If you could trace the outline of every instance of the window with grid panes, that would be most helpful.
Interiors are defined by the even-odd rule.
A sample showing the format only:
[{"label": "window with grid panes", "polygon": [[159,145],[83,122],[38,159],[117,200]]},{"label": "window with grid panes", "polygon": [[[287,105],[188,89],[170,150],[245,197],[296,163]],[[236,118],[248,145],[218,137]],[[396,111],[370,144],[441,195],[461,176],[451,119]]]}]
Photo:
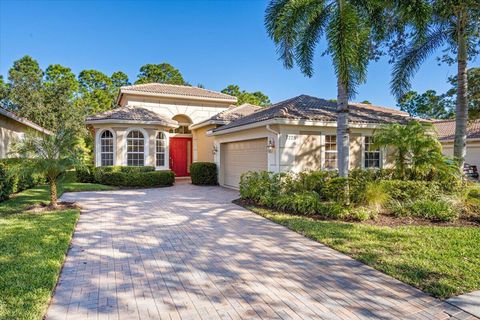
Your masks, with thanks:
[{"label": "window with grid panes", "polygon": [[100,152],[101,166],[111,166],[113,165],[114,153],[114,140],[112,132],[110,130],[106,130],[101,134],[100,141]]},{"label": "window with grid panes", "polygon": [[144,137],[143,133],[138,130],[131,130],[127,136],[127,166],[144,166],[144,155],[145,145]]}]

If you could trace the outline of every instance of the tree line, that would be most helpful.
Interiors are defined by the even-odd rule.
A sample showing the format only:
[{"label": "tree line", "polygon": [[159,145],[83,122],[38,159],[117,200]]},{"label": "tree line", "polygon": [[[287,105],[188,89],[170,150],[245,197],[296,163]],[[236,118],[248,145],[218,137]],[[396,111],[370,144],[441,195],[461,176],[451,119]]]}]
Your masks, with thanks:
[{"label": "tree line", "polygon": [[[36,60],[27,55],[15,61],[10,69],[6,81],[0,74],[0,105],[48,129],[55,131],[68,128],[76,132],[84,132],[84,121],[85,117],[93,114],[110,110],[116,107],[116,98],[120,87],[132,84],[127,74],[121,71],[117,71],[109,75],[97,70],[90,69],[82,71],[77,75],[68,67],[57,64],[51,64],[43,71]],[[178,69],[168,63],[147,64],[140,67],[138,76],[133,84],[160,83],[190,86]],[[249,103],[265,106],[270,104],[269,97],[259,91],[249,92],[240,89],[239,85],[228,85],[222,92],[238,97],[238,104]]]}]

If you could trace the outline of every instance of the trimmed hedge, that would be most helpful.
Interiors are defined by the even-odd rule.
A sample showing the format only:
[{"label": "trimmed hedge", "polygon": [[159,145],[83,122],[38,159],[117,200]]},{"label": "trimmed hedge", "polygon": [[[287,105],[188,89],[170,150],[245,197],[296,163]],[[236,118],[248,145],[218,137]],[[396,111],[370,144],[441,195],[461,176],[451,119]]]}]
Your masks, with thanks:
[{"label": "trimmed hedge", "polygon": [[75,170],[77,181],[77,182],[86,183],[95,183],[94,171],[95,169],[93,165],[89,165],[82,168],[78,168]]},{"label": "trimmed hedge", "polygon": [[191,164],[190,169],[190,173],[192,184],[197,185],[218,185],[218,178],[217,167],[215,163],[205,162],[196,162]]},{"label": "trimmed hedge", "polygon": [[94,181],[101,184],[125,187],[150,187],[171,186],[174,184],[175,176],[173,172],[169,170],[155,171],[153,167],[123,167],[117,166],[115,167],[100,167],[93,170]]}]

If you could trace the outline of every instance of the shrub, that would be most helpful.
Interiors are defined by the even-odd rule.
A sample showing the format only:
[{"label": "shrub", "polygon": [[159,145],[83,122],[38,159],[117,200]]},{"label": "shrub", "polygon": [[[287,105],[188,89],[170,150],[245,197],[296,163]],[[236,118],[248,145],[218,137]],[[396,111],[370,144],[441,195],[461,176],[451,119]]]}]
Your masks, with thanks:
[{"label": "shrub", "polygon": [[299,191],[314,191],[318,193],[321,197],[325,192],[325,190],[327,183],[330,179],[338,177],[338,173],[335,171],[313,171],[309,172],[303,172],[298,175],[298,182],[296,186]]},{"label": "shrub", "polygon": [[307,191],[309,192],[296,193],[292,198],[292,210],[296,213],[307,215],[312,215],[316,214],[320,203],[320,199],[317,193],[313,191]]},{"label": "shrub", "polygon": [[[158,171],[151,171],[139,170],[135,172],[137,170],[123,170],[120,168],[103,167],[94,169],[94,175],[95,181],[102,184],[126,187],[146,187],[169,186],[173,185],[175,177],[174,173],[170,170]],[[134,168],[140,168],[139,166]]]},{"label": "shrub", "polygon": [[346,207],[345,206],[335,202],[320,202],[317,207],[317,215],[321,216],[325,218],[334,219],[343,219],[347,216],[348,212]]},{"label": "shrub", "polygon": [[91,166],[80,167],[82,168],[77,168],[75,171],[77,181],[83,183],[93,183],[95,182],[94,171],[94,166],[90,165]]},{"label": "shrub", "polygon": [[14,192],[15,185],[14,180],[11,175],[10,175],[6,164],[1,162],[0,163],[0,201],[3,201],[9,198],[10,194]]},{"label": "shrub", "polygon": [[273,206],[276,198],[280,195],[282,187],[282,179],[285,175],[283,174],[273,173],[265,171],[257,172],[251,172],[253,171],[242,174],[240,185],[240,194],[242,199],[246,199],[254,201],[262,205]]},{"label": "shrub", "polygon": [[424,200],[418,200],[411,203],[409,207],[412,216],[428,219],[434,221],[453,221],[459,218],[459,212],[454,208],[451,201],[446,200],[442,199],[434,201],[426,199]]},{"label": "shrub", "polygon": [[190,173],[192,184],[197,185],[217,185],[218,183],[217,167],[215,163],[205,162],[194,162],[190,167]]},{"label": "shrub", "polygon": [[340,203],[347,203],[347,196],[346,191],[348,180],[347,178],[340,177],[336,177],[327,180],[325,187],[322,194],[320,194],[321,198],[327,201],[332,201]]},{"label": "shrub", "polygon": [[22,166],[22,159],[17,159],[12,158],[8,159],[4,159],[0,160],[0,201],[8,199],[9,195],[31,188],[38,184],[45,183],[45,177],[38,173],[21,170],[19,170]]},{"label": "shrub", "polygon": [[381,209],[388,201],[390,199],[388,194],[382,184],[373,182],[370,182],[367,186],[365,190],[364,199],[364,203],[369,206],[372,206],[376,208],[377,212],[381,210]]},{"label": "shrub", "polygon": [[348,218],[355,221],[363,221],[371,219],[375,219],[377,217],[377,213],[367,208],[363,207],[356,207],[348,210]]},{"label": "shrub", "polygon": [[370,183],[379,179],[380,172],[379,170],[371,169],[363,170],[359,169],[355,169],[350,171],[348,180],[349,182],[349,193],[350,201],[355,204],[365,204],[366,200],[365,196],[366,196],[367,187]]},{"label": "shrub", "polygon": [[415,181],[393,180],[383,180],[380,182],[385,191],[391,200],[405,201],[419,199],[436,199],[440,194],[440,190],[438,184],[434,182],[422,181]]}]

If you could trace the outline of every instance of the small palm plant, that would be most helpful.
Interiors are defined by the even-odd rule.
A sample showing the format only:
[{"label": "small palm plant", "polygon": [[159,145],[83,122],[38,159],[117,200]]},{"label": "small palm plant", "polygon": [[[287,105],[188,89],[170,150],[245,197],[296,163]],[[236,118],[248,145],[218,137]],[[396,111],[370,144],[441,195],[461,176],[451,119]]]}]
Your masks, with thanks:
[{"label": "small palm plant", "polygon": [[445,162],[441,150],[441,146],[434,133],[433,126],[430,124],[413,121],[405,125],[397,124],[392,124],[386,125],[376,132],[374,136],[374,144],[371,148],[388,148],[391,152],[395,165],[396,171],[401,179],[407,178],[407,169],[414,173],[421,175],[433,168],[442,169]]},{"label": "small palm plant", "polygon": [[44,175],[49,183],[50,191],[50,207],[57,207],[57,185],[58,179],[68,170],[81,164],[81,153],[77,146],[77,140],[73,131],[69,130],[61,130],[52,135],[41,135],[31,132],[26,133],[25,138],[15,143],[12,148],[12,153],[24,160],[19,170],[34,172]]}]

